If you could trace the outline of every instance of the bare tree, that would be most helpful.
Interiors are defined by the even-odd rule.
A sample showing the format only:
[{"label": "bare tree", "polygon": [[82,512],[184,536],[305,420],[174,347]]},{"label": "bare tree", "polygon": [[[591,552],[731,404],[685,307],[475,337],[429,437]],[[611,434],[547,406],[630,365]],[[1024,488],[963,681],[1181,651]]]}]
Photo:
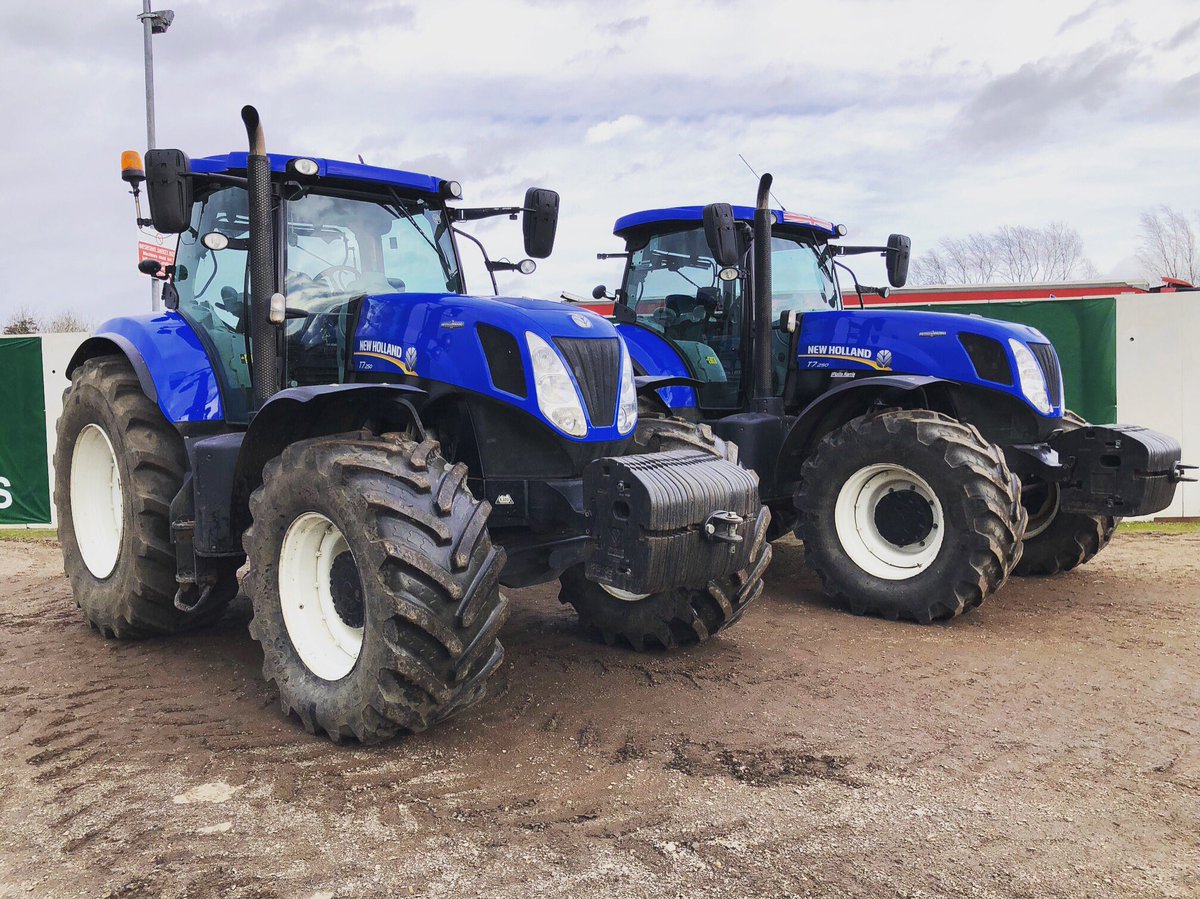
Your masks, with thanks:
[{"label": "bare tree", "polygon": [[1162,205],[1154,209],[1145,211],[1140,215],[1139,226],[1140,243],[1136,256],[1146,275],[1152,279],[1166,277],[1182,279],[1192,284],[1200,283],[1200,259],[1197,254],[1196,236],[1186,216],[1169,206]]},{"label": "bare tree", "polygon": [[1070,280],[1094,275],[1095,269],[1084,256],[1082,241],[1077,231],[1062,222],[1052,222],[1043,228],[1024,226],[1003,226],[990,233],[976,232],[963,237],[944,237],[935,248],[915,258],[912,264],[912,283],[920,285],[936,284],[999,283]]},{"label": "bare tree", "polygon": [[32,310],[25,306],[18,308],[9,318],[2,332],[6,335],[28,335],[40,333],[43,329],[40,320]]},{"label": "bare tree", "polygon": [[81,317],[70,311],[62,311],[50,320],[45,330],[52,333],[90,332],[94,326],[94,321],[90,319]]}]

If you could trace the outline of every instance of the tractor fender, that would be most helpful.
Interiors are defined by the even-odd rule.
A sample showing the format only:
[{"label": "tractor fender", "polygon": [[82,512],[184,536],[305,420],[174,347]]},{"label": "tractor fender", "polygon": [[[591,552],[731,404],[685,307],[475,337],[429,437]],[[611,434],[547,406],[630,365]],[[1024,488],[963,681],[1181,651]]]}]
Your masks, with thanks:
[{"label": "tractor fender", "polygon": [[798,466],[813,445],[827,433],[862,413],[878,400],[900,402],[901,397],[917,392],[924,394],[920,406],[947,412],[948,392],[954,385],[945,379],[920,375],[882,375],[854,380],[829,390],[808,404],[798,415],[784,439],[780,455],[780,473],[787,472],[786,479],[798,474]]},{"label": "tractor fender", "polygon": [[425,431],[414,403],[427,394],[421,388],[398,384],[344,384],[289,388],[274,394],[254,415],[241,441],[233,479],[231,505],[234,534],[249,526],[248,498],[262,482],[262,471],[267,462],[295,442],[322,436],[350,432],[366,427],[378,432],[401,431],[414,424],[420,435]]},{"label": "tractor fender", "polygon": [[158,403],[158,392],[144,359],[132,342],[122,335],[113,333],[90,336],[76,349],[66,368],[66,377],[71,378],[75,370],[87,360],[108,355],[124,355],[129,361],[133,368],[144,393],[154,402]]},{"label": "tractor fender", "polygon": [[87,359],[105,355],[123,354],[133,367],[143,391],[173,424],[224,420],[224,411],[218,379],[203,345],[193,328],[177,313],[165,312],[115,318],[104,322],[73,354],[66,371],[68,377]]}]

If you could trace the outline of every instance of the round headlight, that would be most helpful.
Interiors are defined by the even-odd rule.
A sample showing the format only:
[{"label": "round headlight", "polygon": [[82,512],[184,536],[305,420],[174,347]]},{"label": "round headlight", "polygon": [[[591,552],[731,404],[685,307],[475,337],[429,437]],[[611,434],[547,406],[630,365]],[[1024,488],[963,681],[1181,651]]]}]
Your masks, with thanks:
[{"label": "round headlight", "polygon": [[317,175],[319,171],[319,166],[314,160],[306,158],[297,158],[292,161],[292,168],[298,174],[303,176],[310,177]]},{"label": "round headlight", "polygon": [[461,184],[455,180],[443,181],[442,189],[445,196],[454,199],[462,199],[462,191]]},{"label": "round headlight", "polygon": [[718,274],[721,281],[730,282],[737,280],[740,274],[738,269],[734,267],[725,267],[720,270]]},{"label": "round headlight", "polygon": [[219,232],[214,231],[204,234],[201,240],[202,244],[208,249],[214,251],[219,251],[227,248],[229,244],[229,240],[227,236]]},{"label": "round headlight", "polygon": [[536,263],[531,259],[526,258],[520,261],[517,265],[517,269],[521,274],[528,275],[533,274],[536,270]]}]

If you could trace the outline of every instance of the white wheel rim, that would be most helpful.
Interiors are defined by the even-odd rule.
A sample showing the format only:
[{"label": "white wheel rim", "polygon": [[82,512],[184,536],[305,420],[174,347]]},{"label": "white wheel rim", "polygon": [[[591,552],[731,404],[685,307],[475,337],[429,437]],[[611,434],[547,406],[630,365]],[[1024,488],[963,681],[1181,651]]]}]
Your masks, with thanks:
[{"label": "white wheel rim", "polygon": [[98,579],[107,578],[115,568],[120,554],[123,532],[123,496],[119,470],[114,450],[106,433],[98,424],[88,424],[78,434],[72,453],[69,484],[72,525],[76,542],[86,567]]},{"label": "white wheel rim", "polygon": [[617,588],[601,583],[600,586],[610,595],[620,600],[627,602],[635,602],[643,600],[649,597],[651,593],[634,593]]},{"label": "white wheel rim", "polygon": [[[903,580],[911,578],[928,569],[938,556],[944,539],[945,523],[941,504],[928,482],[911,470],[895,464],[881,463],[864,467],[851,476],[840,489],[835,505],[835,528],[843,548],[856,565],[871,575],[888,580]],[[922,538],[901,546],[881,533],[876,517],[881,501],[895,502],[887,498],[898,491],[908,491],[927,503],[929,528]]]},{"label": "white wheel rim", "polygon": [[1060,501],[1060,492],[1057,484],[1049,484],[1047,500],[1039,509],[1030,511],[1028,523],[1024,533],[1023,539],[1028,540],[1041,534],[1052,524],[1058,514]]},{"label": "white wheel rim", "polygon": [[309,512],[298,516],[288,528],[281,546],[279,564],[279,587],[283,619],[291,642],[304,665],[316,676],[326,681],[336,681],[346,676],[353,668],[361,652],[364,629],[348,625],[335,608],[332,587],[332,570],[335,559],[350,548],[341,532],[331,520],[319,513]]}]

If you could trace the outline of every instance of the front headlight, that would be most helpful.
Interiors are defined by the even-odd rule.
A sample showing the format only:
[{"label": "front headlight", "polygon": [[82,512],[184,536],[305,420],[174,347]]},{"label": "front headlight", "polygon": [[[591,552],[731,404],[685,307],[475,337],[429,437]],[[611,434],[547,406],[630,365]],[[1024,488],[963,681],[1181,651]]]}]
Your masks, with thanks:
[{"label": "front headlight", "polygon": [[570,436],[583,437],[587,435],[587,425],[579,395],[563,361],[556,351],[539,336],[531,332],[526,332],[525,337],[530,354],[539,409],[554,426]]},{"label": "front headlight", "polygon": [[1009,343],[1014,355],[1021,389],[1026,398],[1043,414],[1049,415],[1053,410],[1049,397],[1045,378],[1039,365],[1031,350],[1022,342],[1010,338]]},{"label": "front headlight", "polygon": [[637,422],[637,400],[633,369],[628,347],[623,347],[623,360],[617,421],[618,431],[622,436],[632,431]]}]

